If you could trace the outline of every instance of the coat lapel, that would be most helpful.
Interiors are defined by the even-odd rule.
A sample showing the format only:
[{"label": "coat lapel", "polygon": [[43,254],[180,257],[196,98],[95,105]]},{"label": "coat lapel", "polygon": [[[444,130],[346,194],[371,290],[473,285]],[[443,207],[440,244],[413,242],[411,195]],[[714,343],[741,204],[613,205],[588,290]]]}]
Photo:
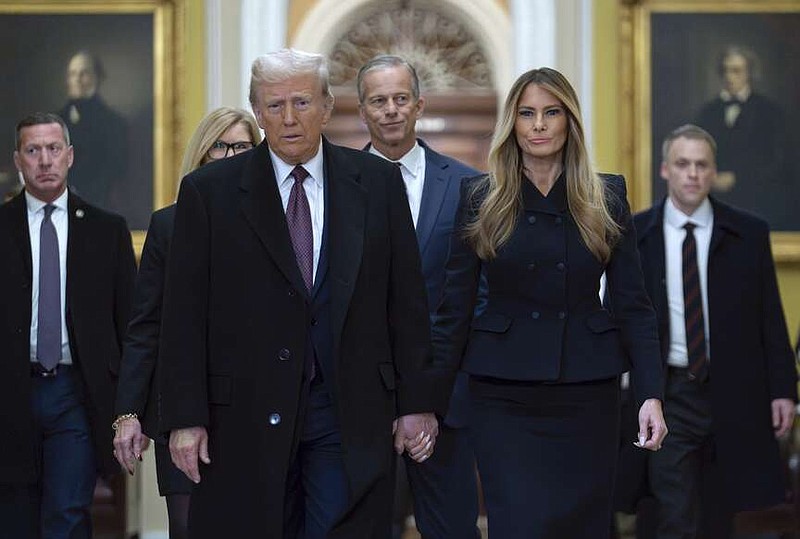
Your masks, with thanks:
[{"label": "coat lapel", "polygon": [[714,221],[709,251],[709,266],[713,259],[713,255],[725,239],[734,236],[742,236],[737,228],[735,223],[730,217],[727,207],[711,197],[708,199],[711,201],[714,215]]},{"label": "coat lapel", "polygon": [[334,351],[338,350],[339,342],[345,319],[355,287],[363,256],[366,213],[366,191],[360,183],[360,172],[351,163],[340,149],[323,140],[328,199],[326,209],[327,243],[331,292],[331,310],[332,332],[334,340]]},{"label": "coat lapel", "polygon": [[32,279],[32,257],[30,243],[30,238],[27,214],[27,206],[24,191],[7,203],[15,216],[10,220],[10,228],[16,243],[22,256],[21,257],[25,265],[26,274]]},{"label": "coat lapel", "polygon": [[[82,297],[76,291],[76,287],[80,289],[80,276],[87,273],[80,266],[93,258],[89,252],[84,253],[87,247],[91,247],[91,240],[86,236],[90,229],[86,226],[91,221],[94,209],[86,204],[82,199],[70,192],[68,198],[68,222],[66,268],[67,279],[66,286],[65,314],[69,331],[72,331],[73,299]],[[74,349],[75,341],[71,337],[71,345]]]},{"label": "coat lapel", "polygon": [[424,253],[429,239],[442,207],[449,184],[452,179],[447,172],[448,164],[440,156],[421,141],[419,141],[425,152],[426,166],[422,197],[416,231],[420,253]]},{"label": "coat lapel", "polygon": [[245,218],[268,253],[283,274],[296,290],[300,291],[308,296],[307,290],[299,269],[291,242],[279,191],[266,141],[263,141],[252,153],[251,158],[245,166],[240,186],[241,194],[241,210]]}]

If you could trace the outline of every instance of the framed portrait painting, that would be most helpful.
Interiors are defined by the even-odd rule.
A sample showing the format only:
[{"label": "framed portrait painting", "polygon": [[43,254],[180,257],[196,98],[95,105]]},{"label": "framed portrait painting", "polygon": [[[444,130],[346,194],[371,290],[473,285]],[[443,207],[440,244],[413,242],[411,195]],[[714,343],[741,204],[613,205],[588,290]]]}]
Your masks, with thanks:
[{"label": "framed portrait painting", "polygon": [[[174,106],[180,62],[176,33],[179,29],[183,0],[97,1],[0,1],[0,50],[6,51],[0,59],[0,69],[5,75],[5,82],[0,88],[0,125],[0,176],[0,196],[19,189],[19,179],[13,163],[14,125],[27,114],[36,111],[56,112],[63,117],[69,129],[76,156],[68,177],[70,188],[90,203],[123,215],[132,231],[141,231],[148,226],[150,212],[173,199],[176,168],[175,147],[180,138],[180,126]],[[143,239],[140,232],[134,234],[137,245]]]},{"label": "framed portrait painting", "polygon": [[635,204],[640,209],[665,196],[666,186],[659,172],[662,156],[661,141],[673,129],[688,122],[699,125],[713,136],[717,144],[717,177],[712,187],[712,196],[760,216],[768,222],[772,231],[774,253],[778,260],[800,260],[800,161],[796,156],[800,141],[800,123],[798,119],[800,94],[800,3],[783,1],[732,0],[679,2],[673,1],[643,0],[631,3],[633,98],[632,128],[629,133],[634,159],[634,173],[637,183]]}]

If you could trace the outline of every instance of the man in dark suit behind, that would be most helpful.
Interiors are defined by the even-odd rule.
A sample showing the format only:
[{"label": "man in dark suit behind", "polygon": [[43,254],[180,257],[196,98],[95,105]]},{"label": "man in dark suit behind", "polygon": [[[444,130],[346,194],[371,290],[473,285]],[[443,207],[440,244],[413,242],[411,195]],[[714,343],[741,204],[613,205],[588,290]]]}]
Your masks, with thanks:
[{"label": "man in dark suit behind", "polygon": [[431,456],[438,427],[434,412],[447,408],[425,368],[429,346],[429,323],[416,240],[399,170],[375,156],[330,144],[320,136],[334,106],[323,56],[286,49],[259,57],[253,64],[250,99],[256,118],[267,139],[253,151],[205,166],[184,178],[179,195],[165,291],[161,356],[162,430],[169,431],[173,461],[197,484],[191,496],[190,538],[244,537],[361,538],[384,539],[389,536],[394,474],[392,434],[396,451],[408,450],[419,462]]},{"label": "man in dark suit behind", "polygon": [[[657,538],[729,538],[734,511],[761,508],[784,501],[782,470],[776,438],[785,435],[793,423],[797,377],[780,300],[766,222],[707,196],[716,174],[714,138],[700,127],[685,125],[672,132],[664,141],[661,174],[667,183],[668,197],[660,204],[634,217],[645,279],[659,322],[662,355],[668,371],[664,410],[670,433],[659,452],[647,455],[650,491],[658,503]],[[701,487],[704,482],[711,487],[706,493]]]},{"label": "man in dark suit behind", "polygon": [[0,419],[3,441],[0,445],[0,521],[8,538],[91,538],[90,508],[97,473],[108,475],[119,472],[111,451],[114,386],[119,367],[121,347],[129,313],[135,267],[130,235],[124,220],[85,203],[67,189],[67,173],[73,162],[73,150],[64,120],[53,114],[35,113],[18,123],[14,160],[25,181],[25,191],[0,208],[0,281],[6,284],[0,306],[0,405],[6,411]]},{"label": "man in dark suit behind", "polygon": [[[435,312],[444,282],[444,272],[462,179],[477,175],[477,171],[456,160],[437,153],[415,137],[416,120],[423,114],[425,99],[420,96],[419,79],[413,67],[399,56],[382,55],[374,58],[360,68],[357,79],[360,114],[370,133],[369,152],[396,163],[401,170],[416,231],[428,295],[428,307],[431,314]],[[407,457],[406,468],[413,495],[416,525],[422,536],[428,539],[464,539],[480,536],[477,528],[478,502],[474,456],[466,433],[467,381],[463,373],[459,378],[450,401],[449,412],[440,428],[436,452],[430,460],[417,464]]]}]

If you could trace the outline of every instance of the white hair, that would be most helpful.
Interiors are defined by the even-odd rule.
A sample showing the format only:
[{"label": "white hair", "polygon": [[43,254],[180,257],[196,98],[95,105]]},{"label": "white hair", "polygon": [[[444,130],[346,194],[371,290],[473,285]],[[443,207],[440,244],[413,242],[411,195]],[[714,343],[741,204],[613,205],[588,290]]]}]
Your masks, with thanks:
[{"label": "white hair", "polygon": [[312,74],[317,76],[321,84],[323,94],[331,101],[333,97],[330,91],[328,63],[326,59],[322,54],[311,53],[289,48],[285,48],[257,57],[252,64],[249,98],[251,105],[256,105],[257,95],[257,89],[261,84],[283,82],[295,76],[307,74]]}]

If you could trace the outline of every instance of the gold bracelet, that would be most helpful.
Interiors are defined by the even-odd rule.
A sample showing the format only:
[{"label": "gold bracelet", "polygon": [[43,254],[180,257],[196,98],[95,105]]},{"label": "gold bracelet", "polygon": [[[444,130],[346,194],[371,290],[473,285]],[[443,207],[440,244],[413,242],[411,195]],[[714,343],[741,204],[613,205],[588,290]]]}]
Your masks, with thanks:
[{"label": "gold bracelet", "polygon": [[126,420],[131,419],[138,419],[138,413],[129,413],[123,414],[118,416],[113,422],[111,426],[115,432],[119,427],[120,423]]}]

